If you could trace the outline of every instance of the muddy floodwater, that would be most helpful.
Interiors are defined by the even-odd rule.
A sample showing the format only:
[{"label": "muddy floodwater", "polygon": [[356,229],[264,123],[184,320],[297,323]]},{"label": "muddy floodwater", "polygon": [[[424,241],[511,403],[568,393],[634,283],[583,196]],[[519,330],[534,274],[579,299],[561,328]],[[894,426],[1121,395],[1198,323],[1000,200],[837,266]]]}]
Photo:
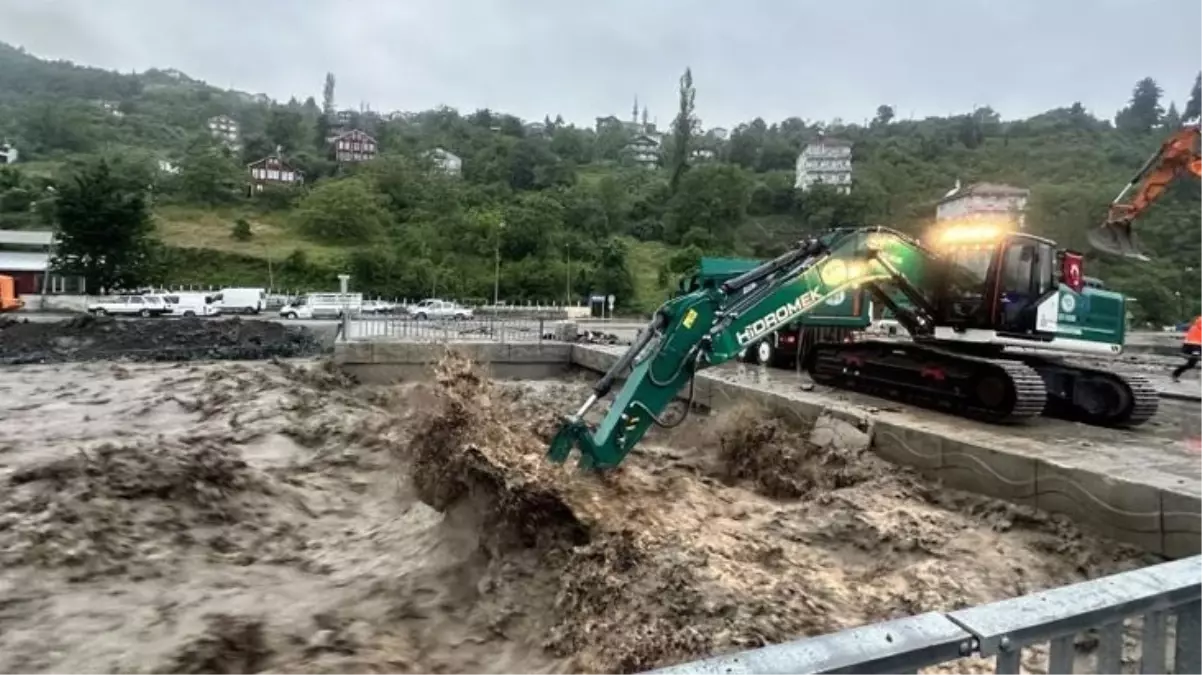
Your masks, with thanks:
[{"label": "muddy floodwater", "polygon": [[[584,400],[587,381],[493,384],[467,361],[452,358],[440,365],[436,382],[363,388],[312,362],[35,365],[0,369],[0,672],[631,672],[927,611],[950,610],[1157,562],[1123,545],[1095,538],[1060,518],[947,489],[872,456],[863,433],[831,418],[785,423],[748,407],[692,419],[674,431],[653,433],[620,471],[598,476],[548,464],[542,457],[557,414]],[[990,664],[964,659],[942,671],[977,672]],[[1039,652],[1027,667],[1039,671]]]}]

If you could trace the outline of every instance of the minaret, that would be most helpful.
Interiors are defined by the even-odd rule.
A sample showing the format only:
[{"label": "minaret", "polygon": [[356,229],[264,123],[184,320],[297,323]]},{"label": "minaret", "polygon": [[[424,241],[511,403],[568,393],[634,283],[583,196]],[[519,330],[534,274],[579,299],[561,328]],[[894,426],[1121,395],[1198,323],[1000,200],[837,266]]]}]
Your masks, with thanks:
[{"label": "minaret", "polygon": [[643,106],[641,119],[642,125],[645,129],[648,125],[648,112],[645,105]]},{"label": "minaret", "polygon": [[632,123],[637,124],[638,122],[639,108],[637,94],[634,98],[634,101],[632,109],[632,117],[631,119]]}]

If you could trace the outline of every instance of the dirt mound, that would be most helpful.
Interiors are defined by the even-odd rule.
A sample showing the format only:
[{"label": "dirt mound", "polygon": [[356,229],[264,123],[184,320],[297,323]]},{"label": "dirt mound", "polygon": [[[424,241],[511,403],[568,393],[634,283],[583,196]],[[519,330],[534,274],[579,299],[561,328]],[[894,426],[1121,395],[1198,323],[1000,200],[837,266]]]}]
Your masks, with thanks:
[{"label": "dirt mound", "polygon": [[27,322],[5,321],[0,324],[0,364],[48,363],[105,359],[121,359],[133,361],[171,361],[249,359],[312,356],[324,350],[314,333],[303,327],[286,326],[273,322],[241,319],[211,320],[188,318],[165,320],[124,320],[86,315],[59,322]]},{"label": "dirt mound", "polygon": [[286,523],[272,522],[267,516],[278,491],[267,477],[252,470],[221,438],[195,438],[183,443],[104,445],[61,459],[11,473],[0,497],[0,559],[4,564],[72,568],[75,581],[115,573],[147,578],[159,573],[159,568],[195,548],[216,559],[237,563],[260,559],[292,559],[292,551],[300,548],[294,528]]},{"label": "dirt mound", "polygon": [[[702,421],[696,450],[644,447],[621,468],[604,474],[582,473],[546,462],[547,409],[501,390],[467,359],[451,353],[437,366],[432,405],[403,457],[418,495],[426,503],[475,528],[490,564],[483,577],[492,593],[509,598],[512,612],[541,618],[526,629],[546,635],[542,646],[577,671],[636,672],[735,649],[751,648],[916,613],[967,606],[1133,565],[1142,557],[1124,546],[1049,561],[1040,554],[1050,548],[1069,550],[1084,538],[1066,521],[964,496],[949,510],[944,491],[913,473],[889,465],[868,452],[868,435],[837,419],[821,418],[809,426],[788,426],[759,409],[743,408]],[[534,589],[555,588],[553,602],[538,598]]]}]

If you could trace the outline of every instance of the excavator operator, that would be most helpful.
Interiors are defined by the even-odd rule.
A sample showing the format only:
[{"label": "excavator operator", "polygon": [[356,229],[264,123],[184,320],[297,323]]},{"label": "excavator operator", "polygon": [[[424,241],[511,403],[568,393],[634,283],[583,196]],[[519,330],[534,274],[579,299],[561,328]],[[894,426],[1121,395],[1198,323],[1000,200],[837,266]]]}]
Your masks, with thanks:
[{"label": "excavator operator", "polygon": [[1182,352],[1186,359],[1186,363],[1176,368],[1172,374],[1172,380],[1179,383],[1181,375],[1187,371],[1197,367],[1202,350],[1202,316],[1198,316],[1192,323],[1186,333],[1183,343]]}]

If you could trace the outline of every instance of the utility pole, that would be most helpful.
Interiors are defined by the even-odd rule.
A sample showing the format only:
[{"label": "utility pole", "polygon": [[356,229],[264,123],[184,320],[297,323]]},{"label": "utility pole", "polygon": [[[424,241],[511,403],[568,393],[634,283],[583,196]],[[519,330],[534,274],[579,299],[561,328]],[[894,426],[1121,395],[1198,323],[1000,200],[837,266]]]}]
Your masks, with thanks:
[{"label": "utility pole", "polygon": [[570,246],[566,249],[567,259],[566,289],[565,306],[571,305],[571,251]]},{"label": "utility pole", "polygon": [[494,307],[499,306],[499,280],[501,231],[506,227],[503,221],[498,224],[495,240],[495,247],[494,251],[495,257],[494,284]]}]

